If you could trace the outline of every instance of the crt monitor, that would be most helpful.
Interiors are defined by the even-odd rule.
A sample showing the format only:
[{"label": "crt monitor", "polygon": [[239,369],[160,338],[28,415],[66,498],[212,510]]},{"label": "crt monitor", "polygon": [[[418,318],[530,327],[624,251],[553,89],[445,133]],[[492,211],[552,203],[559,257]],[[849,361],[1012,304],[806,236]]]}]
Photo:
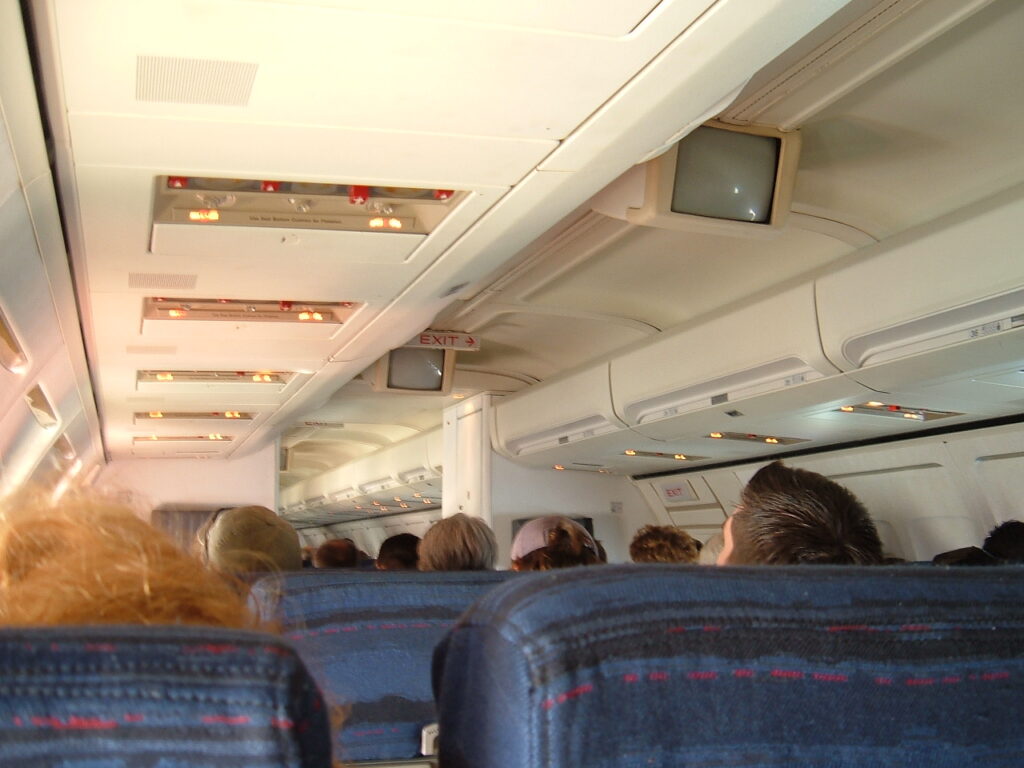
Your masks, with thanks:
[{"label": "crt monitor", "polygon": [[633,223],[673,229],[692,229],[737,235],[752,234],[780,228],[790,207],[799,149],[799,133],[786,133],[765,126],[735,126],[713,121],[695,129],[667,152],[647,163],[643,205],[628,210],[627,219]]},{"label": "crt monitor", "polygon": [[454,367],[455,351],[447,349],[411,347],[405,347],[392,350],[378,362],[375,374],[373,387],[376,391],[424,394],[447,394],[451,390]]}]

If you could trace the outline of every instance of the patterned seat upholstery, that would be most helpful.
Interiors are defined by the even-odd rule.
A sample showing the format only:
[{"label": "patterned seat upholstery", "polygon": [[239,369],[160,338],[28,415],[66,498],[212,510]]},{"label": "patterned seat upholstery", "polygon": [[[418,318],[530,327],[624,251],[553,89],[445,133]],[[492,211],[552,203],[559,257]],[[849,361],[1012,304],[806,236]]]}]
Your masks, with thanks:
[{"label": "patterned seat upholstery", "polygon": [[268,578],[256,583],[253,593],[263,617],[278,619],[331,703],[347,706],[349,714],[338,736],[337,756],[348,761],[412,759],[420,754],[422,727],[437,721],[430,681],[431,660],[434,647],[461,614],[476,599],[508,577],[509,572],[427,572],[324,570],[288,573],[279,579]]},{"label": "patterned seat upholstery", "polygon": [[461,619],[436,651],[433,671],[440,721],[439,752],[443,768],[521,768],[525,766],[902,766],[1024,765],[1024,731],[1019,724],[1024,700],[1024,570],[1018,567],[973,569],[816,567],[722,568],[691,566],[604,566],[525,576],[492,591]]},{"label": "patterned seat upholstery", "polygon": [[0,764],[7,768],[328,768],[331,764],[328,722],[322,698],[295,651],[276,637],[253,632],[189,627],[96,627],[0,630]]}]

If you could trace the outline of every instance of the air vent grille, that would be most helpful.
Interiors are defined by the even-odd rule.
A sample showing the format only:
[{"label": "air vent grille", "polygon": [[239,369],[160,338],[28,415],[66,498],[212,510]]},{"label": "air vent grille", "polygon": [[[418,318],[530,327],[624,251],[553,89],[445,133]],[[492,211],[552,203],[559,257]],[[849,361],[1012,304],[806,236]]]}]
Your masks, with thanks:
[{"label": "air vent grille", "polygon": [[137,60],[136,79],[136,99],[142,101],[232,106],[244,106],[248,104],[258,68],[257,63],[156,56],[139,56]]},{"label": "air vent grille", "polygon": [[143,273],[129,272],[128,277],[128,287],[134,289],[187,290],[194,289],[198,279],[197,275],[162,273]]}]

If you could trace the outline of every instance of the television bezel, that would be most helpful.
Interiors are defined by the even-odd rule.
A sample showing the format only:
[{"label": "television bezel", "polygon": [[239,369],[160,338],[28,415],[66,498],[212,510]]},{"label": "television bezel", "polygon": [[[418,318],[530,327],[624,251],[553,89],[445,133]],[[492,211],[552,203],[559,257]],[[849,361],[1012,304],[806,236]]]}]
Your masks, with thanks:
[{"label": "television bezel", "polygon": [[783,132],[771,126],[753,125],[734,125],[712,120],[699,126],[739,133],[780,139],[770,217],[766,222],[743,221],[676,212],[671,209],[679,142],[661,155],[645,163],[646,173],[643,204],[640,208],[627,208],[626,218],[630,223],[666,229],[685,230],[744,237],[776,234],[784,225],[791,206],[800,151],[801,139],[798,131]]},{"label": "television bezel", "polygon": [[377,361],[373,378],[371,383],[373,391],[391,393],[425,395],[432,396],[436,395],[445,396],[451,393],[454,377],[456,350],[447,348],[439,348],[443,353],[441,388],[432,390],[400,388],[388,386],[388,380],[392,353],[402,349],[428,349],[439,350],[435,348],[412,346],[394,348]]}]

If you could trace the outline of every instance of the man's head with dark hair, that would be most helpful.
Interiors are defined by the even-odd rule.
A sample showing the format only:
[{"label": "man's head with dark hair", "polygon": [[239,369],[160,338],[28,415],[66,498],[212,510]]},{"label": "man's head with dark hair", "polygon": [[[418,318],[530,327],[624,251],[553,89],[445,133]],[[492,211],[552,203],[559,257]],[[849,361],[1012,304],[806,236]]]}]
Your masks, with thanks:
[{"label": "man's head with dark hair", "polygon": [[1024,560],[1024,522],[1016,520],[1010,520],[999,525],[990,531],[982,546],[985,551],[996,558],[1013,561]]},{"label": "man's head with dark hair", "polygon": [[882,547],[876,528],[865,508],[850,491],[817,473],[787,467],[777,461],[757,471],[742,491],[740,504],[724,526],[725,544],[718,558],[718,564],[746,565],[765,564],[876,564],[882,561]]},{"label": "man's head with dark hair", "polygon": [[418,570],[418,554],[417,550],[420,538],[410,533],[402,533],[390,537],[381,544],[376,562],[376,568],[380,570]]},{"label": "man's head with dark hair", "polygon": [[359,563],[360,553],[353,540],[346,538],[329,540],[320,545],[314,555],[314,564],[316,568],[355,568]]}]

